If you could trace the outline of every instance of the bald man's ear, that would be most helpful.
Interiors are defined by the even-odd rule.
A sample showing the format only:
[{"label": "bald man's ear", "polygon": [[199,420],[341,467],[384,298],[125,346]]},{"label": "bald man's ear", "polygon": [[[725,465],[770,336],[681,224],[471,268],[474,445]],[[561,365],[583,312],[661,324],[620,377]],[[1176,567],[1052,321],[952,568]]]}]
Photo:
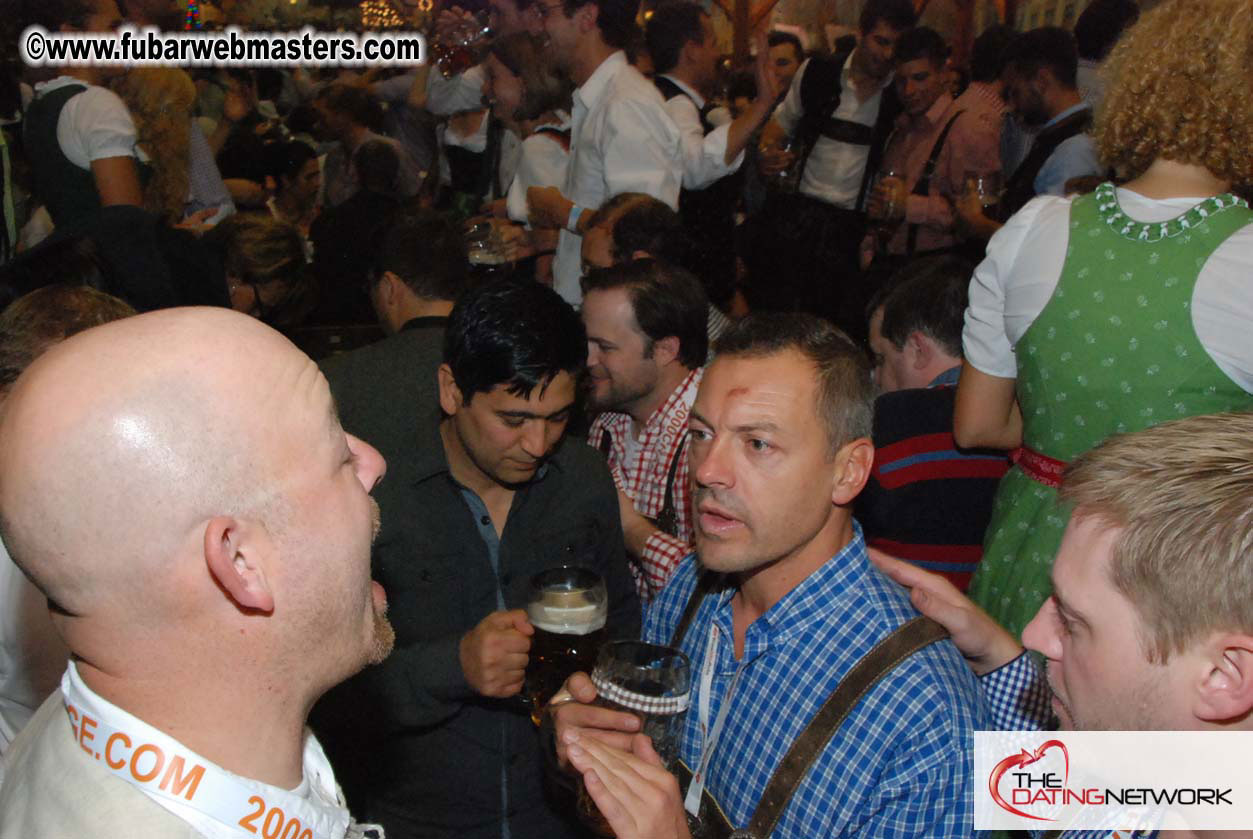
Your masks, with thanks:
[{"label": "bald man's ear", "polygon": [[1248,718],[1253,712],[1253,637],[1241,634],[1221,633],[1208,642],[1202,658],[1202,676],[1197,686],[1193,712],[1199,720],[1217,723]]},{"label": "bald man's ear", "polygon": [[259,558],[260,544],[249,536],[249,530],[257,527],[228,516],[219,516],[211,519],[206,526],[204,540],[204,554],[210,574],[235,602],[243,609],[269,613],[274,610],[274,599]]},{"label": "bald man's ear", "polygon": [[834,464],[835,472],[835,481],[833,486],[832,501],[837,506],[850,505],[864,487],[872,470],[874,461],[874,446],[868,438],[858,438],[843,446],[837,453]]}]

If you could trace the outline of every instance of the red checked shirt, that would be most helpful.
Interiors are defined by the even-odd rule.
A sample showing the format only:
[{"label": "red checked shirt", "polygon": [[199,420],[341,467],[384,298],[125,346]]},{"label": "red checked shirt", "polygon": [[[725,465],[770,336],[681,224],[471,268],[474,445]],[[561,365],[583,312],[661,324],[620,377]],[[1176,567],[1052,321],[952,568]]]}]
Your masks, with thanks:
[{"label": "red checked shirt", "polygon": [[687,453],[688,420],[704,369],[696,368],[684,379],[648,420],[637,440],[630,440],[632,418],[626,413],[605,411],[596,417],[589,432],[589,443],[602,451],[606,433],[609,438],[607,461],[616,482],[631,499],[637,512],[655,520],[663,509],[671,464],[677,460],[672,490],[677,534],[671,535],[658,530],[650,536],[636,566],[632,566],[641,600],[647,600],[659,593],[681,560],[692,551],[692,516]]}]

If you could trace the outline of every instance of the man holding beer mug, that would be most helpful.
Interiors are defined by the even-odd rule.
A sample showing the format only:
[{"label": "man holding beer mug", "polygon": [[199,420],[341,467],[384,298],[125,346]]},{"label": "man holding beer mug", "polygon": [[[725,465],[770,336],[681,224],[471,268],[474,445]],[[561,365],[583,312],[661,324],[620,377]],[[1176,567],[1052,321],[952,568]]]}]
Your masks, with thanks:
[{"label": "man holding beer mug", "polygon": [[[706,816],[701,789],[719,805],[732,828],[748,827],[763,804],[763,792],[783,757],[842,681],[872,648],[918,617],[904,592],[871,565],[850,507],[872,468],[874,452],[869,439],[873,393],[868,362],[853,342],[826,322],[803,313],[747,317],[718,340],[715,359],[708,365],[690,416],[696,555],[687,558],[645,617],[644,641],[676,645],[691,659],[691,691],[679,755],[694,777],[686,790],[665,770],[634,716],[589,705],[597,690],[582,673],[572,677],[554,703],[558,757],[573,766],[619,839],[687,839],[688,814]],[[760,839],[901,835],[947,839],[973,832],[971,731],[988,726],[987,708],[971,672],[949,640],[923,642],[863,693],[833,737],[822,739],[815,758]],[[678,642],[671,641],[691,599],[698,605]]]},{"label": "man holding beer mug", "polygon": [[[538,632],[526,615],[534,575],[561,566],[583,566],[604,581],[608,635],[637,636],[640,609],[624,554],[616,490],[601,456],[582,443],[560,446],[586,360],[586,337],[577,313],[553,291],[538,284],[502,282],[464,293],[450,314],[438,376],[438,405],[414,418],[413,446],[393,473],[401,482],[382,495],[382,527],[373,557],[375,575],[388,592],[397,637],[396,654],[349,684],[351,714],[369,770],[365,808],[391,838],[442,836],[477,839],[574,836],[572,829],[544,800],[537,732],[521,693]],[[539,623],[583,615],[572,597],[555,599]]]}]

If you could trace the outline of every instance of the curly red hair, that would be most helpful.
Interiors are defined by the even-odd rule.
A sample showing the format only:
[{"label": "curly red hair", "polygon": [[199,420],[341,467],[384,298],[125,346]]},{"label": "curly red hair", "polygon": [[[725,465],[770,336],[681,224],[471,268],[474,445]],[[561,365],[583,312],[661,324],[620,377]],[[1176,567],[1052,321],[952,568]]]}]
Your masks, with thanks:
[{"label": "curly red hair", "polygon": [[1253,0],[1166,0],[1142,16],[1139,22],[1125,33],[1106,62],[1107,91],[1096,119],[1095,138],[1102,158],[1127,178],[1138,176],[1157,158],[1204,167],[1218,178],[1236,184],[1253,184],[1253,15]]}]

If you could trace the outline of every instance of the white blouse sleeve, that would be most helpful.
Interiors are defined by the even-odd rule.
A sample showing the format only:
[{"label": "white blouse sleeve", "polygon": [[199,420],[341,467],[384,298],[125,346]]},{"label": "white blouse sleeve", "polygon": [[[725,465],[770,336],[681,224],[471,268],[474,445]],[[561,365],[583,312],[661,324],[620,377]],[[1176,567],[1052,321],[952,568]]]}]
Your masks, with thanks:
[{"label": "white blouse sleeve", "polygon": [[[1025,330],[1024,317],[1027,325],[1039,314],[1056,285],[1060,274],[1060,260],[1056,267],[1040,265],[1038,261],[1027,257],[1026,250],[1036,250],[1042,239],[1055,238],[1055,231],[1035,229],[1041,210],[1062,200],[1052,198],[1037,198],[1030,202],[993,235],[988,244],[985,258],[975,270],[969,289],[969,300],[963,332],[963,347],[965,358],[972,366],[986,374],[1003,378],[1017,378],[1017,366],[1013,346]],[[1014,285],[1033,275],[1049,281],[1048,292],[1038,306],[1027,304],[1032,311],[1020,311],[1025,303],[1015,292]],[[1066,226],[1062,223],[1060,249],[1064,254],[1066,239]],[[1069,201],[1062,201],[1068,210]],[[1011,331],[1012,324],[1020,327]]]},{"label": "white blouse sleeve", "polygon": [[541,132],[523,140],[518,167],[507,194],[507,211],[511,220],[521,223],[527,222],[527,189],[532,186],[554,186],[561,188],[564,184],[569,155],[557,140]]}]

